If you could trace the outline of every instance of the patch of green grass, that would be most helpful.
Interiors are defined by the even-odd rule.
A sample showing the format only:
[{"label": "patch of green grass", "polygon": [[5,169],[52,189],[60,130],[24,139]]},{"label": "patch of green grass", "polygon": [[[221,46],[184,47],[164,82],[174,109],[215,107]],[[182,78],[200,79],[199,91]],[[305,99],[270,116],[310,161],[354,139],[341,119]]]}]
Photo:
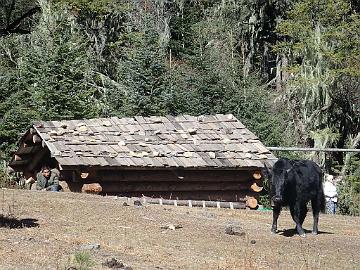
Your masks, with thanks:
[{"label": "patch of green grass", "polygon": [[82,270],[91,270],[95,264],[91,257],[91,255],[89,252],[83,251],[77,251],[69,257],[63,268],[65,270],[71,269]]}]

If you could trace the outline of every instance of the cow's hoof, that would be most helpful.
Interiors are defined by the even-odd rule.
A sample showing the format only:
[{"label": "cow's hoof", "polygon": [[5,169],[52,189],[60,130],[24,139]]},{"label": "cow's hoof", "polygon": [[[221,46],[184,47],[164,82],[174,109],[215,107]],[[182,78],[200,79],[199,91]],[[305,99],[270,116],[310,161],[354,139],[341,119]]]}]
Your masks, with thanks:
[{"label": "cow's hoof", "polygon": [[276,230],[271,230],[271,234],[276,234]]},{"label": "cow's hoof", "polygon": [[318,232],[314,231],[312,231],[313,236],[314,235],[318,235]]},{"label": "cow's hoof", "polygon": [[305,238],[306,236],[306,234],[304,233],[299,235],[301,236],[299,237]]}]

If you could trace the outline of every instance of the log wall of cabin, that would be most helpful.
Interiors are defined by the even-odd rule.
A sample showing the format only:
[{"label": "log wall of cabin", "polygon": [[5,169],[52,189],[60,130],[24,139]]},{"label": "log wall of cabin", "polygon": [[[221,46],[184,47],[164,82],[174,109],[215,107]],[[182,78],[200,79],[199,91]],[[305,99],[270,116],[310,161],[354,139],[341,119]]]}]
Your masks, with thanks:
[{"label": "log wall of cabin", "polygon": [[14,155],[13,159],[10,163],[12,168],[17,171],[21,171],[26,179],[31,177],[36,178],[36,173],[40,171],[41,167],[46,164],[52,168],[56,168],[57,164],[56,159],[52,158],[49,149],[42,142],[41,138],[36,134],[35,134],[33,129],[30,129],[23,137],[19,143],[19,147]]},{"label": "log wall of cabin", "polygon": [[253,175],[254,170],[249,171],[243,170],[140,170],[94,170],[83,168],[83,170],[66,170],[62,171],[62,178],[67,180],[68,186],[71,191],[79,192],[84,191],[84,186],[92,183],[97,183],[101,188],[101,194],[137,197],[145,196],[158,198],[186,200],[200,200],[231,201],[236,202],[245,201],[247,197],[258,198],[259,193],[252,189],[252,184],[262,187],[262,179],[255,179]]},{"label": "log wall of cabin", "polygon": [[34,128],[30,128],[24,135],[20,140],[18,148],[10,162],[10,166],[17,171],[22,171],[24,175],[30,175],[35,176],[42,166],[46,164],[52,168],[57,168],[57,163],[55,159],[51,157],[51,153],[45,143],[37,133]]}]

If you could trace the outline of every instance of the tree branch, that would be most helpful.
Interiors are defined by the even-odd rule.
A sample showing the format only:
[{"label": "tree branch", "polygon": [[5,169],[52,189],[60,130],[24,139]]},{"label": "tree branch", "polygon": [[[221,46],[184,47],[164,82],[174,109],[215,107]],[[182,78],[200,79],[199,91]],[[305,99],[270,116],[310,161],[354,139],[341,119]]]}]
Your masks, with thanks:
[{"label": "tree branch", "polygon": [[8,14],[7,18],[7,22],[6,22],[8,26],[10,24],[10,20],[13,9],[14,11],[15,4],[15,0],[13,0],[11,3]]},{"label": "tree branch", "polygon": [[30,30],[26,30],[18,28],[23,20],[41,11],[41,8],[38,6],[29,10],[10,24],[4,29],[0,29],[0,36],[4,36],[8,35],[12,33],[26,34],[30,33]]}]

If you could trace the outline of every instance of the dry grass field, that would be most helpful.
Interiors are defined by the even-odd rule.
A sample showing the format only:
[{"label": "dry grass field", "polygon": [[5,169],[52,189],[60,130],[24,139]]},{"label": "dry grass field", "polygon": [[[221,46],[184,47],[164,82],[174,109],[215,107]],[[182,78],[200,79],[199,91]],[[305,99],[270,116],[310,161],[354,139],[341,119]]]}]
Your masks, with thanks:
[{"label": "dry grass field", "polygon": [[[292,231],[294,225],[288,212],[284,211],[279,220],[279,234],[274,235],[270,234],[271,212],[222,209],[210,209],[152,205],[135,206],[131,200],[128,206],[124,206],[124,200],[114,197],[105,197],[84,194],[43,192],[2,189],[0,193],[1,220],[0,225],[0,269],[127,269],[103,264],[113,258],[124,263],[130,269],[212,269],[216,270],[247,269],[360,269],[360,217],[321,215],[319,226],[321,232],[317,237],[310,234],[303,240]],[[246,233],[242,236],[225,234],[225,227],[230,224],[236,225]],[[309,231],[313,222],[310,212],[304,226]],[[180,228],[165,229],[170,224],[182,226]]]}]

